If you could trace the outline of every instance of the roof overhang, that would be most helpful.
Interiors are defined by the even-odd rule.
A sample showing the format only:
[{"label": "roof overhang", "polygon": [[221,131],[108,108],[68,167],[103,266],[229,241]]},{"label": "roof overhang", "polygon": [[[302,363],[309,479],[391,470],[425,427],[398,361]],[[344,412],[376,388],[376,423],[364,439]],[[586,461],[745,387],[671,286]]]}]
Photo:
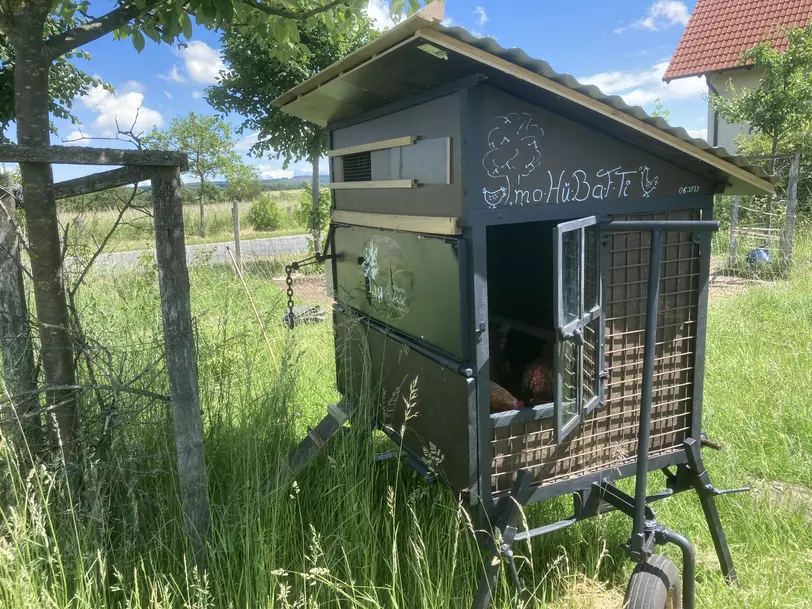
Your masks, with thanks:
[{"label": "roof overhang", "polygon": [[[640,107],[628,106],[619,96],[606,96],[597,87],[582,85],[570,75],[556,73],[546,62],[531,58],[519,49],[504,49],[491,39],[475,38],[462,28],[447,28],[441,25],[442,5],[433,3],[373,41],[278,98],[274,103],[288,113],[321,125],[362,117],[369,112],[476,73],[482,74],[491,86],[504,90],[653,153],[721,184],[724,194],[757,194],[774,192],[773,180],[761,168],[750,165],[744,157],[731,155],[723,148],[713,148],[703,140],[692,138],[684,129],[672,127],[661,118],[648,116]],[[434,49],[420,49],[427,44]]]},{"label": "roof overhang", "polygon": [[663,76],[663,81],[667,84],[675,80],[696,77],[706,77],[711,74],[720,74],[726,72],[731,72],[743,70],[751,70],[756,66],[753,64],[739,64],[731,66],[725,66],[708,68],[696,73],[684,74],[669,77]]}]

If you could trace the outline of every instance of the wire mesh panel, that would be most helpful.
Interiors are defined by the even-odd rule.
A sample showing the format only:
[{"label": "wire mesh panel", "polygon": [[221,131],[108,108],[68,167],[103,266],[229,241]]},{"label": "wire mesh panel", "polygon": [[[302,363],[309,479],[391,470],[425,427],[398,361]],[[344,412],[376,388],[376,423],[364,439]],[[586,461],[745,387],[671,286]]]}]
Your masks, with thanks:
[{"label": "wire mesh panel", "polygon": [[[611,233],[606,262],[605,333],[606,366],[610,374],[605,387],[605,405],[586,416],[580,428],[561,444],[555,444],[552,418],[494,428],[492,440],[492,491],[498,493],[509,491],[518,469],[525,468],[532,472],[537,481],[545,484],[620,466],[633,462],[636,453],[643,369],[646,298],[650,236],[648,232]],[[699,284],[699,246],[693,242],[691,233],[664,232],[663,237],[660,295],[655,354],[650,451],[655,456],[678,450],[690,431],[692,408]],[[686,210],[658,214],[615,216],[613,220],[700,220],[700,211]],[[585,358],[597,357],[595,347],[586,347],[596,332],[590,327],[585,334]]]}]

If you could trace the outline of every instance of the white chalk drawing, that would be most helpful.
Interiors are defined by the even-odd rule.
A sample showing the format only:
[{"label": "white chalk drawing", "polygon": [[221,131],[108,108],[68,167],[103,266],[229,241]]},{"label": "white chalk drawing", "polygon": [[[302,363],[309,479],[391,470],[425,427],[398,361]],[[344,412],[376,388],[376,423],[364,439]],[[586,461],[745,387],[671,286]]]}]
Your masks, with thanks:
[{"label": "white chalk drawing", "polygon": [[509,113],[494,119],[495,125],[488,134],[488,150],[482,160],[482,164],[489,177],[503,179],[505,183],[495,190],[483,189],[483,197],[490,209],[513,204],[511,197],[512,190],[520,185],[522,177],[528,177],[541,163],[542,156],[538,139],[543,136],[544,132],[528,113]]},{"label": "white chalk drawing", "polygon": [[659,177],[649,178],[650,167],[646,166],[640,166],[641,180],[641,185],[643,193],[643,197],[648,198],[658,185]]},{"label": "white chalk drawing", "polygon": [[362,269],[364,280],[364,291],[370,307],[385,319],[399,319],[405,316],[411,308],[414,297],[415,280],[411,265],[405,254],[398,244],[391,237],[375,236],[367,241],[362,250]]},{"label": "white chalk drawing", "polygon": [[370,283],[374,283],[377,279],[379,269],[378,260],[378,252],[374,240],[369,240],[363,253],[363,264],[362,266],[365,279]]},{"label": "white chalk drawing", "polygon": [[[542,154],[539,143],[544,132],[529,113],[512,113],[494,118],[495,126],[489,131],[487,139],[488,149],[481,162],[488,177],[503,180],[502,184],[492,190],[486,187],[482,189],[483,198],[489,209],[537,204],[554,204],[592,200],[622,199],[640,195],[633,183],[639,173],[642,198],[648,198],[658,185],[660,176],[651,176],[651,169],[645,164],[633,170],[624,169],[622,165],[611,169],[601,168],[591,175],[584,169],[562,170],[556,174],[547,170],[547,188],[522,188],[522,179],[531,175],[542,164]],[[533,178],[534,186],[538,184],[539,178]]]}]

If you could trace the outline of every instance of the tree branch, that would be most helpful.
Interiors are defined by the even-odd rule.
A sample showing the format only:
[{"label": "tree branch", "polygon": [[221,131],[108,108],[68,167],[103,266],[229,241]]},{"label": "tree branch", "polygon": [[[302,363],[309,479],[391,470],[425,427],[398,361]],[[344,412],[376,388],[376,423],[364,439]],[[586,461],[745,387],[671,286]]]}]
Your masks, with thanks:
[{"label": "tree branch", "polygon": [[46,41],[46,50],[51,60],[55,60],[66,53],[102,37],[126,24],[139,15],[152,9],[155,3],[150,1],[143,9],[139,9],[135,4],[123,4],[106,14],[53,37]]},{"label": "tree branch", "polygon": [[296,20],[304,20],[329,10],[346,2],[346,0],[332,0],[325,4],[306,11],[298,11],[276,5],[266,4],[259,0],[241,0],[244,4],[268,15],[286,18]]}]

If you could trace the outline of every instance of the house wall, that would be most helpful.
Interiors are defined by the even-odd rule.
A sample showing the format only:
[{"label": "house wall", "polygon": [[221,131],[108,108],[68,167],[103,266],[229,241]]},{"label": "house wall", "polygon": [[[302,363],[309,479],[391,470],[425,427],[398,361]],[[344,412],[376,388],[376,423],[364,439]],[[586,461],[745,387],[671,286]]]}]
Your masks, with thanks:
[{"label": "house wall", "polygon": [[[729,99],[733,96],[730,86],[737,91],[746,88],[753,89],[758,87],[763,73],[762,69],[738,69],[708,74],[709,89]],[[716,117],[714,110],[708,102],[708,141],[711,145],[724,147],[730,152],[736,152],[735,138],[742,133],[747,133],[748,129],[746,125],[738,124],[731,124],[720,118]]]}]

